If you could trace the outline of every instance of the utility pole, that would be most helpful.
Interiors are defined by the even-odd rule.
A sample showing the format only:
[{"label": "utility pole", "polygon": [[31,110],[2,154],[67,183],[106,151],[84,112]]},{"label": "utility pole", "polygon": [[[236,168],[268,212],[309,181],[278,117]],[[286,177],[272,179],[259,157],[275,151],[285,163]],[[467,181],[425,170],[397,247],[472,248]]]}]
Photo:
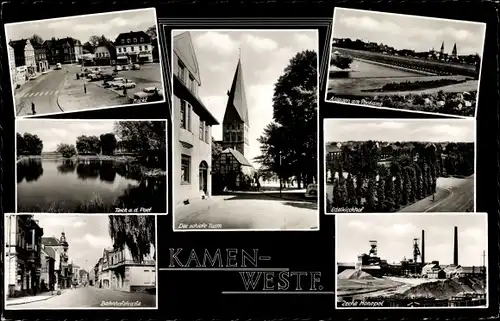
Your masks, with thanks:
[{"label": "utility pole", "polygon": [[282,198],[282,166],[282,154],[280,150],[279,152],[279,182],[280,188],[279,190],[280,194],[280,198]]},{"label": "utility pole", "polygon": [[482,257],[482,261],[483,265],[482,270],[483,268],[483,275],[486,275],[486,267],[485,262],[486,264],[486,258],[485,260],[486,255],[485,250],[483,250]]}]

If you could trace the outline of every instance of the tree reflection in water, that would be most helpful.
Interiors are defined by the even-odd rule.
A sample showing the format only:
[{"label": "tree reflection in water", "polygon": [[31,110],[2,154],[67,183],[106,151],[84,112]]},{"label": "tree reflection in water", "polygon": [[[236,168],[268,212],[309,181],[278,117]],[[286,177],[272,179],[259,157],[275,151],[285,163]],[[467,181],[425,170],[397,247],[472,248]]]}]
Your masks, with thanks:
[{"label": "tree reflection in water", "polygon": [[31,182],[36,181],[43,175],[43,171],[42,160],[38,158],[35,159],[31,158],[27,158],[22,160],[17,163],[17,183],[21,183],[24,179],[27,182]]},{"label": "tree reflection in water", "polygon": [[75,172],[76,166],[73,160],[63,160],[57,167],[58,172],[63,175],[69,174]]},{"label": "tree reflection in water", "polygon": [[119,208],[135,209],[138,208],[151,208],[151,213],[166,213],[166,202],[167,190],[166,177],[157,178],[150,177],[142,180],[138,186],[129,186],[125,191],[122,196],[118,197],[114,205]]}]

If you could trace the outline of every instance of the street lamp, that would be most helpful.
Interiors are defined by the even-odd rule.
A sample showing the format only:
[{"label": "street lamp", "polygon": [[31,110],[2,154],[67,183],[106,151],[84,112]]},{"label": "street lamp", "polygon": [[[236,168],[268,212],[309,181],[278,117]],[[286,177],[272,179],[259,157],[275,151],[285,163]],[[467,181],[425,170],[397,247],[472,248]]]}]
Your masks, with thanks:
[{"label": "street lamp", "polygon": [[279,181],[280,189],[279,187],[280,198],[282,198],[282,174],[281,176],[282,169],[282,153],[283,152],[279,151]]},{"label": "street lamp", "polygon": [[86,86],[86,78],[84,72],[84,66],[85,60],[86,59],[82,58],[82,64],[81,71],[83,72],[81,72],[84,91],[85,95],[87,93]]}]

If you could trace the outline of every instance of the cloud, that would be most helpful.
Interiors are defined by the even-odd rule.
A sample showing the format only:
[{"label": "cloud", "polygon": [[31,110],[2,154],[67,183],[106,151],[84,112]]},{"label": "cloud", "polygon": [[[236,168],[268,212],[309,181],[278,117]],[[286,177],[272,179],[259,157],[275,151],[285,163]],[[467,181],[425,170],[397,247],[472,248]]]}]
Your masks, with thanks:
[{"label": "cloud", "polygon": [[200,35],[195,39],[195,43],[199,46],[200,49],[214,51],[220,54],[225,55],[229,55],[233,54],[238,48],[238,42],[232,39],[228,34],[224,34],[212,31],[208,31]]},{"label": "cloud", "polygon": [[318,40],[316,36],[316,31],[313,31],[309,32],[302,32],[294,34],[293,39],[299,46],[306,48],[312,48],[309,50],[313,50],[314,49],[317,53],[318,41],[317,43]]},{"label": "cloud", "polygon": [[110,238],[108,237],[97,236],[89,233],[88,233],[83,236],[83,237],[72,240],[72,242],[81,243],[89,245],[96,248],[103,249],[112,246],[112,242]]},{"label": "cloud", "polygon": [[260,53],[271,51],[278,49],[278,43],[275,41],[271,39],[262,37],[255,36],[250,34],[247,34],[243,36],[243,41],[245,41],[255,52]]},{"label": "cloud", "polygon": [[355,229],[365,230],[369,229],[372,225],[368,223],[362,221],[356,220],[352,220],[346,225],[349,227]]},{"label": "cloud", "polygon": [[357,29],[369,30],[375,32],[382,32],[394,34],[400,34],[402,30],[398,25],[392,22],[383,20],[380,22],[370,17],[364,16],[362,17],[346,17],[340,20],[340,23],[345,25],[345,26],[350,28]]},{"label": "cloud", "polygon": [[85,218],[81,217],[71,217],[67,216],[64,220],[58,217],[52,217],[46,216],[48,217],[44,217],[40,220],[42,221],[41,226],[44,227],[56,228],[63,227],[70,227],[77,228],[85,226],[86,224]]}]

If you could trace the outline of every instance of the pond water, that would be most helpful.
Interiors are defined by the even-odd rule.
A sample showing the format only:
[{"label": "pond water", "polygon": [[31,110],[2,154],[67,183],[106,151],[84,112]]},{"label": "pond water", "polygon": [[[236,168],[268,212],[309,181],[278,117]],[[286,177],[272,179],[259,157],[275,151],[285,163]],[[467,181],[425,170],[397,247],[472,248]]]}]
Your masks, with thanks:
[{"label": "pond water", "polygon": [[[142,178],[137,166],[112,161],[90,160],[80,161],[58,160],[25,159],[17,163],[17,196],[19,212],[63,212],[67,213],[78,212],[115,212],[115,208],[151,208],[151,213],[166,213],[166,178]],[[100,200],[98,209],[89,209],[81,204],[87,204],[96,198]]]}]

